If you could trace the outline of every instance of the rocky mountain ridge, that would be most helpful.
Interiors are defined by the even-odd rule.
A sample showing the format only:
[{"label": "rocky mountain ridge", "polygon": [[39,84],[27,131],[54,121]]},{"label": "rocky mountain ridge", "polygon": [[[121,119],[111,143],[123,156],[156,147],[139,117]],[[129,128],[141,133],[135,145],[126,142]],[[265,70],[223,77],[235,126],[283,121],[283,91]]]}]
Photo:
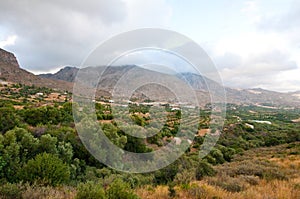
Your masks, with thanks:
[{"label": "rocky mountain ridge", "polygon": [[[210,92],[215,92],[215,95],[220,97],[219,101],[224,99],[217,93],[225,89],[227,103],[232,103],[250,105],[258,105],[272,108],[273,107],[300,107],[300,92],[283,93],[261,89],[235,89],[221,86],[220,84],[203,76],[198,75],[191,73],[176,73],[177,78],[184,80],[187,83],[196,91],[197,97],[201,102],[202,105],[210,101]],[[69,66],[62,69],[54,74],[47,74],[35,75],[19,67],[17,59],[14,54],[1,49],[0,50],[0,80],[28,85],[34,85],[42,87],[47,87],[55,89],[72,91],[75,78],[79,70],[78,68]],[[82,69],[85,71],[89,71],[90,74],[97,75],[101,74],[102,76],[98,86],[97,96],[110,96],[112,90],[122,76],[134,68],[141,74],[147,73],[151,76],[163,75],[163,78],[169,79],[174,77],[174,76],[144,69],[134,65],[129,66],[118,66],[110,67],[103,72],[104,68],[99,67],[97,68],[89,67]],[[163,100],[167,95],[166,89],[156,86],[155,89],[148,89],[149,93],[159,100]],[[142,93],[141,93],[136,96],[142,96]]]}]

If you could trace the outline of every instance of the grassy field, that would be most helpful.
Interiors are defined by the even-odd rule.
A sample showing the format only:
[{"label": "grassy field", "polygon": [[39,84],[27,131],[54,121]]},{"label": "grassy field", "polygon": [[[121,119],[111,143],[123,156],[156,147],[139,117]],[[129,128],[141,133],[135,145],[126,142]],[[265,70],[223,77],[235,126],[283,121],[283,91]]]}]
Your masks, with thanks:
[{"label": "grassy field", "polygon": [[[216,166],[217,175],[213,177],[207,177],[200,181],[194,181],[186,185],[176,186],[175,189],[176,195],[172,198],[184,199],[197,199],[201,198],[214,199],[220,198],[225,199],[254,199],[296,199],[300,198],[300,143],[286,144],[274,147],[260,148],[247,151],[241,155],[236,155],[232,161],[232,162]],[[141,198],[154,199],[160,198],[167,199],[171,198],[169,188],[168,186],[161,186],[153,187],[149,186],[136,190],[136,192]]]}]

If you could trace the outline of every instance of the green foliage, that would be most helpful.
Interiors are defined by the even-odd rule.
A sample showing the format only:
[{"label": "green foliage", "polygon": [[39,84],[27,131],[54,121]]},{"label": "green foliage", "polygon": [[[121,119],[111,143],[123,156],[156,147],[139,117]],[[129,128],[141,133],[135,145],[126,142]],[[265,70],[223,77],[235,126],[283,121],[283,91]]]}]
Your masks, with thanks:
[{"label": "green foliage", "polygon": [[0,107],[0,132],[4,133],[5,132],[8,130],[12,129],[16,126],[19,125],[20,119],[13,107]]},{"label": "green foliage", "polygon": [[154,173],[154,180],[155,184],[168,184],[169,182],[173,182],[174,179],[178,171],[178,164],[179,163],[175,162],[166,167],[159,170]]},{"label": "green foliage", "polygon": [[90,181],[88,182],[79,184],[77,188],[77,193],[75,199],[105,199],[107,198],[105,194],[105,192],[102,185],[99,183],[94,182]]},{"label": "green foliage", "polygon": [[48,134],[47,134],[40,136],[40,144],[39,148],[40,152],[45,152],[55,154],[59,153],[58,152],[56,146],[57,142],[57,138],[52,136]]},{"label": "green foliage", "polygon": [[20,163],[20,146],[17,142],[17,139],[16,134],[14,130],[11,130],[6,133],[2,142],[3,146],[2,155],[2,160],[3,168],[1,172],[1,176],[5,178],[10,182],[14,182],[17,181],[17,177],[15,174],[19,171]]},{"label": "green foliage", "polygon": [[175,184],[173,183],[169,183],[168,186],[168,193],[169,197],[174,198],[176,195]]},{"label": "green foliage", "polygon": [[118,128],[112,124],[110,123],[106,124],[104,124],[102,128],[102,129],[104,133],[110,140],[111,141],[116,145],[122,148],[124,147],[127,141],[127,140],[126,136],[122,135],[121,136],[118,132]]},{"label": "green foliage", "polygon": [[22,197],[22,188],[19,184],[15,184],[7,183],[8,184],[4,184],[0,186],[0,198],[7,199],[21,199]]},{"label": "green foliage", "polygon": [[31,125],[36,126],[39,124],[57,124],[61,122],[62,120],[62,118],[66,118],[66,115],[62,116],[62,112],[55,107],[47,106],[46,107],[32,108],[22,110],[22,115],[23,117],[25,122]]},{"label": "green foliage", "polygon": [[139,198],[133,191],[128,183],[126,183],[120,179],[116,179],[109,187],[106,193],[108,198],[111,199],[137,199]]},{"label": "green foliage", "polygon": [[204,178],[202,177],[209,176],[213,176],[217,173],[216,172],[210,164],[204,161],[200,161],[197,166],[195,175],[197,180],[201,180]]},{"label": "green foliage", "polygon": [[210,153],[213,158],[214,158],[215,162],[215,164],[223,164],[225,161],[223,154],[220,150],[216,149],[213,149]]},{"label": "green foliage", "polygon": [[27,164],[22,168],[22,173],[19,175],[21,175],[23,180],[32,183],[36,182],[40,184],[50,185],[55,186],[68,182],[70,176],[70,172],[69,168],[65,163],[64,165],[63,161],[56,156],[51,154],[45,153],[37,155],[34,159],[29,160]]},{"label": "green foliage", "polygon": [[62,159],[64,162],[69,163],[71,162],[73,155],[73,149],[71,144],[69,143],[67,143],[63,141],[64,142],[59,142],[57,148],[60,159]]},{"label": "green foliage", "polygon": [[132,135],[127,135],[127,142],[124,148],[125,150],[136,153],[144,153],[151,152],[152,150],[152,149],[147,147],[144,141],[144,139],[131,136]]}]

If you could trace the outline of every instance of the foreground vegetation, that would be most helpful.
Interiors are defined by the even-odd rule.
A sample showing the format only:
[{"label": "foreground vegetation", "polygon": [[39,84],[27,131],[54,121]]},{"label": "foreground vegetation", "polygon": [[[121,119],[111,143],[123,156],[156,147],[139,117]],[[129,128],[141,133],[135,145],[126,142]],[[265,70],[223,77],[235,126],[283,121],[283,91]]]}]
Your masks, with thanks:
[{"label": "foreground vegetation", "polygon": [[[199,160],[198,153],[206,134],[211,132],[209,124],[211,120],[209,108],[199,110],[201,115],[201,119],[198,124],[199,130],[191,146],[182,157],[166,168],[151,173],[141,174],[131,174],[118,172],[108,168],[94,159],[85,148],[81,142],[74,127],[72,112],[72,105],[69,93],[62,93],[44,88],[29,87],[22,85],[1,86],[0,116],[0,198],[152,198],[290,198],[300,198],[300,123],[292,121],[300,118],[300,110],[270,109],[254,106],[228,105],[228,112],[221,136],[213,150],[203,159]],[[157,129],[153,125],[153,130],[159,132],[155,136],[145,139],[140,139],[126,134],[114,121],[110,103],[103,101],[95,104],[97,118],[106,136],[114,143],[125,150],[138,153],[149,152],[165,145],[173,140],[178,130],[181,116],[180,110],[172,110],[167,104],[165,108],[168,118],[161,129]],[[141,126],[146,126],[152,121],[148,113],[150,106],[133,105],[128,106],[131,120]]]}]

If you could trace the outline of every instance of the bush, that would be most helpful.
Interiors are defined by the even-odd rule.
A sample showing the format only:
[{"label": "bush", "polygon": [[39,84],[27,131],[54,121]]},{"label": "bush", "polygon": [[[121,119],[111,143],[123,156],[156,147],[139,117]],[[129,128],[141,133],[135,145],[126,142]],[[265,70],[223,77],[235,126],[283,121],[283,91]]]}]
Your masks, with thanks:
[{"label": "bush", "polygon": [[75,199],[104,199],[106,198],[104,189],[103,188],[101,184],[90,181],[86,183],[80,183],[77,189],[77,193]]},{"label": "bush", "polygon": [[196,169],[195,176],[196,174],[196,178],[197,180],[201,180],[204,178],[202,177],[209,176],[213,176],[217,173],[216,172],[210,164],[206,162],[202,161],[200,161]]},{"label": "bush", "polygon": [[174,179],[174,182],[177,184],[183,184],[187,185],[194,180],[195,180],[195,170],[193,169],[187,169],[177,173]]},{"label": "bush", "polygon": [[154,173],[154,180],[156,184],[166,184],[170,182],[173,182],[176,175],[178,171],[178,164],[175,162],[171,164],[164,168],[159,170]]},{"label": "bush", "polygon": [[33,159],[29,160],[27,164],[23,167],[21,177],[22,175],[23,180],[32,183],[36,182],[40,184],[56,186],[60,184],[64,183],[68,181],[70,176],[70,171],[68,166],[61,161],[57,156],[50,154],[44,153],[38,155]]},{"label": "bush", "polygon": [[22,197],[22,187],[18,184],[13,184],[7,183],[9,184],[5,184],[0,187],[0,198],[7,199],[21,199]]},{"label": "bush", "polygon": [[107,191],[106,194],[109,199],[138,199],[139,197],[134,193],[130,187],[130,185],[119,179],[116,179],[110,186]]},{"label": "bush", "polygon": [[232,192],[240,192],[244,190],[245,190],[246,184],[247,184],[244,179],[239,177],[237,178],[232,177],[222,174],[216,177],[210,178],[207,179],[208,184],[215,186],[217,186],[227,191]]},{"label": "bush", "polygon": [[208,194],[206,190],[202,187],[197,184],[190,184],[192,185],[188,188],[187,193],[189,198],[207,198]]},{"label": "bush", "polygon": [[11,129],[12,129],[20,123],[20,119],[13,107],[0,107],[0,132],[4,133],[5,132]]},{"label": "bush", "polygon": [[274,179],[283,180],[287,180],[288,178],[285,172],[281,170],[280,169],[277,165],[271,162],[262,160],[256,160],[254,161],[247,160],[239,162],[233,166],[225,165],[224,166],[221,170],[228,175],[233,177],[242,175],[247,176],[256,176],[262,179],[271,180],[276,180]]},{"label": "bush", "polygon": [[174,198],[176,195],[175,184],[174,183],[170,183],[168,186],[168,193],[169,197]]}]

